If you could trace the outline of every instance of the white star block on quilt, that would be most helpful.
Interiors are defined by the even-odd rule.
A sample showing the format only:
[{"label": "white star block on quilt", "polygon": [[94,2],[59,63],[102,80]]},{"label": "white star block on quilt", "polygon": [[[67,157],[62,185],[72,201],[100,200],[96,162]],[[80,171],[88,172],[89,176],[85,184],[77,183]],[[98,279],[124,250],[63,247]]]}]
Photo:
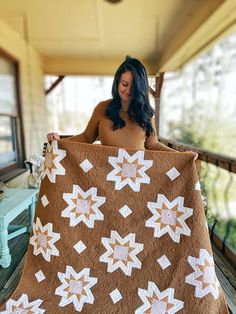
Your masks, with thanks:
[{"label": "white star block on quilt", "polygon": [[121,238],[117,232],[112,230],[110,238],[102,238],[102,243],[106,249],[106,252],[101,256],[98,261],[103,262],[108,264],[107,272],[113,272],[117,269],[120,268],[127,276],[131,276],[132,268],[136,268],[141,269],[141,263],[139,259],[138,259],[136,255],[143,250],[144,244],[135,243],[135,234],[129,233],[125,238]]},{"label": "white star block on quilt", "polygon": [[127,151],[123,149],[119,149],[118,157],[109,156],[108,162],[115,168],[107,175],[107,181],[115,181],[115,190],[121,190],[125,185],[129,185],[134,191],[139,192],[140,190],[140,184],[143,183],[150,184],[150,177],[144,172],[148,169],[153,165],[153,160],[144,160],[144,151],[138,151],[131,156],[127,152]]},{"label": "white star block on quilt", "polygon": [[43,256],[45,260],[50,262],[51,258],[52,255],[57,256],[59,256],[59,252],[57,248],[55,247],[54,243],[60,239],[60,235],[59,233],[55,233],[52,231],[52,227],[53,227],[52,223],[48,223],[44,226],[43,227],[40,220],[37,216],[36,223],[33,223],[33,235],[30,239],[30,243],[34,246],[33,254],[37,256],[41,253]]},{"label": "white star block on quilt", "polygon": [[75,226],[81,222],[85,223],[88,228],[94,228],[94,220],[104,220],[104,215],[98,208],[105,202],[106,198],[104,197],[97,196],[97,188],[93,187],[89,189],[89,190],[85,192],[77,185],[73,185],[73,189],[72,193],[63,193],[63,199],[67,202],[68,206],[61,212],[61,217],[66,217],[70,219],[70,226]]},{"label": "white star block on quilt", "polygon": [[158,194],[157,202],[148,202],[147,206],[152,213],[154,215],[146,221],[145,226],[154,228],[154,236],[159,238],[165,234],[168,233],[174,242],[180,243],[180,234],[190,236],[191,232],[185,221],[189,217],[192,215],[194,209],[190,208],[184,207],[184,198],[180,196],[176,198],[170,203],[167,198],[162,194]]},{"label": "white star block on quilt", "polygon": [[166,174],[173,182],[180,174],[176,168],[174,167],[173,167],[167,172],[166,173]]},{"label": "white star block on quilt", "polygon": [[[98,279],[93,277],[89,277],[90,268],[85,268],[77,274],[74,270],[72,266],[66,266],[66,272],[62,273],[58,272],[58,277],[62,284],[62,285],[55,289],[55,294],[62,297],[59,306],[63,307],[73,302],[74,307],[76,311],[82,311],[84,303],[94,304],[94,297],[91,291],[91,287],[92,287],[96,284]],[[91,309],[91,314],[93,311]]]},{"label": "white star block on quilt", "polygon": [[165,255],[161,256],[158,260],[157,258],[157,261],[163,270],[170,266],[171,264],[169,260],[166,256],[167,255]]},{"label": "white star block on quilt", "polygon": [[81,165],[79,165],[85,173],[86,173],[93,168],[93,165],[88,161],[90,160],[86,159],[81,163],[79,164]]},{"label": "white star block on quilt", "polygon": [[140,289],[139,287],[138,294],[139,296],[143,302],[143,305],[135,311],[135,314],[139,314],[148,313],[152,314],[156,313],[161,314],[173,314],[177,312],[183,308],[184,306],[184,302],[180,300],[176,299],[174,299],[174,294],[175,290],[173,288],[169,288],[161,292],[160,292],[158,288],[155,284],[154,282],[148,282],[148,290]]},{"label": "white star block on quilt", "polygon": [[124,205],[123,207],[119,209],[120,214],[125,218],[127,218],[132,212],[132,211],[129,207],[128,205]]},{"label": "white star block on quilt", "polygon": [[109,294],[114,304],[121,300],[122,298],[122,296],[119,290],[117,289],[114,290],[110,293]]},{"label": "white star block on quilt", "polygon": [[192,268],[193,268],[194,272],[186,276],[186,283],[190,284],[195,286],[195,297],[200,298],[205,296],[210,293],[216,300],[219,296],[219,289],[218,289],[220,285],[217,278],[215,273],[214,262],[213,257],[204,249],[200,249],[200,253],[199,258],[195,258],[191,256],[188,256],[188,261]]},{"label": "white star block on quilt", "polygon": [[12,299],[9,299],[6,304],[6,310],[0,313],[4,314],[23,313],[37,314],[41,314],[45,312],[45,310],[44,309],[40,309],[40,305],[41,305],[43,301],[40,299],[35,300],[31,302],[29,302],[28,297],[26,294],[22,294],[20,298],[16,301]]},{"label": "white star block on quilt", "polygon": [[65,175],[65,168],[61,165],[61,161],[66,155],[66,151],[64,150],[58,149],[58,145],[57,141],[52,141],[51,146],[48,142],[45,156],[44,169],[42,177],[44,179],[46,175],[50,181],[50,182],[55,183],[56,181],[56,175]]}]

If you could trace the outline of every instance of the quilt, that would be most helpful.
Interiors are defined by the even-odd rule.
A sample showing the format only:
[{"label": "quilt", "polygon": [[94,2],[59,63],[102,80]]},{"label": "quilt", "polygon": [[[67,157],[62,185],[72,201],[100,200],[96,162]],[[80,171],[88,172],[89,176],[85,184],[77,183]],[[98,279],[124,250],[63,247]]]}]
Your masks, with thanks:
[{"label": "quilt", "polygon": [[223,314],[228,312],[223,292],[215,273],[214,263],[202,201],[201,190],[193,153],[163,152],[126,149],[78,143],[67,140],[54,141],[47,146],[43,176],[26,260],[21,280],[16,290],[9,300],[1,308],[1,313],[53,313],[122,314],[206,313]]}]

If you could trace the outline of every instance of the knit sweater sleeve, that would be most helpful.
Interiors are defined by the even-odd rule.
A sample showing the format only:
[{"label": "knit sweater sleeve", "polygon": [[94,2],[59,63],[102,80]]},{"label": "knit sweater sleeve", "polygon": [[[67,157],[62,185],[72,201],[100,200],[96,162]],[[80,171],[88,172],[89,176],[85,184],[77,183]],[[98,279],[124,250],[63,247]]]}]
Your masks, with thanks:
[{"label": "knit sweater sleeve", "polygon": [[99,131],[99,122],[101,109],[101,105],[99,103],[95,108],[91,117],[84,132],[81,133],[77,135],[68,138],[65,140],[75,141],[85,143],[91,143],[95,142],[98,137]]},{"label": "knit sweater sleeve", "polygon": [[177,152],[174,149],[170,148],[167,146],[159,142],[157,138],[157,135],[155,123],[155,118],[153,117],[151,121],[152,126],[154,131],[154,134],[152,134],[148,137],[146,137],[145,146],[145,148],[149,150],[166,151],[170,151]]}]

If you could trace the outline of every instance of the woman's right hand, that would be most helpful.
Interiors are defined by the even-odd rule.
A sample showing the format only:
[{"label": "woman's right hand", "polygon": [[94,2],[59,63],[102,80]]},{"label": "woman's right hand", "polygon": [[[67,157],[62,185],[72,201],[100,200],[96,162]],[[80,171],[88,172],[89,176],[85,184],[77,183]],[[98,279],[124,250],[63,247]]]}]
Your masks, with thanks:
[{"label": "woman's right hand", "polygon": [[47,134],[47,138],[48,142],[50,142],[54,140],[60,140],[60,135],[59,137],[58,133],[56,133],[52,132],[54,133],[49,133]]}]

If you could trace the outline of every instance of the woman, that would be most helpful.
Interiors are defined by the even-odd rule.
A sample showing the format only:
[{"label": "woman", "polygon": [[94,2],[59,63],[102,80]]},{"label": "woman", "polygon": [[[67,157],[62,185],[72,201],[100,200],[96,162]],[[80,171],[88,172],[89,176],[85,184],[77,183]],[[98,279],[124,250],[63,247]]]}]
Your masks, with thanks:
[{"label": "woman", "polygon": [[[92,115],[84,132],[78,135],[72,136],[70,140],[86,143],[93,143],[99,137],[102,145],[136,149],[146,149],[164,151],[172,151],[174,150],[158,142],[156,134],[154,111],[150,105],[149,100],[149,90],[148,79],[145,67],[139,60],[127,56],[126,59],[119,67],[115,74],[112,89],[112,94],[113,98],[102,102],[97,105]],[[47,135],[48,141],[61,139],[57,133],[50,133]]]}]

